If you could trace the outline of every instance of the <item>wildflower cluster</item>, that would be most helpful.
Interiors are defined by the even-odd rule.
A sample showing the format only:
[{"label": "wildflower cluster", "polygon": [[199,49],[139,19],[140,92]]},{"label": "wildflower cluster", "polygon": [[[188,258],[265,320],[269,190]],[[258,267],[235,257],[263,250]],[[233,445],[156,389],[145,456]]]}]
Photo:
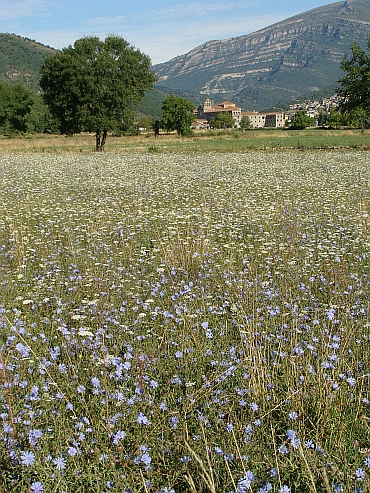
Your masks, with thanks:
[{"label": "wildflower cluster", "polygon": [[66,492],[70,491],[180,493],[187,491],[303,493],[314,491],[353,492],[370,491],[369,411],[370,345],[369,301],[370,209],[369,194],[370,176],[366,152],[289,152],[212,155],[21,155],[1,156],[0,249],[0,491]]}]

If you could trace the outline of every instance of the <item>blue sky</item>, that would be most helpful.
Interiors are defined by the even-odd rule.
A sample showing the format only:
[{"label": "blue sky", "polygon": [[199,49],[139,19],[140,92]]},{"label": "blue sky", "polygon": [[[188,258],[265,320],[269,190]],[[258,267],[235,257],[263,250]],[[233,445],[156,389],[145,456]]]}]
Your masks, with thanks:
[{"label": "blue sky", "polygon": [[96,35],[104,39],[106,35],[112,33],[121,35],[131,44],[150,56],[153,64],[164,62],[185,53],[207,41],[217,39],[223,39],[250,33],[296,14],[330,3],[330,0],[240,0],[120,0],[73,0],[0,0],[0,32],[13,33],[30,38],[58,49],[73,44],[75,40],[86,35]]}]

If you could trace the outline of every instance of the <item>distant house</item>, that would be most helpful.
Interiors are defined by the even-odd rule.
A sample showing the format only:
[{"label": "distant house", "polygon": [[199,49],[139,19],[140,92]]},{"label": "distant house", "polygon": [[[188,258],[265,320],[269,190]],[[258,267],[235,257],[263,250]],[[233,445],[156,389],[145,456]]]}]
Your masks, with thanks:
[{"label": "distant house", "polygon": [[268,127],[281,128],[285,127],[286,115],[282,112],[261,113],[255,112],[242,112],[242,116],[247,116],[250,120],[251,128],[261,128]]},{"label": "distant house", "polygon": [[236,106],[234,103],[227,101],[214,105],[211,100],[207,98],[203,105],[199,105],[197,109],[197,116],[200,120],[205,119],[209,122],[214,118],[216,118],[219,114],[223,113],[227,113],[231,114],[235,122],[235,126],[239,127],[242,113],[241,108]]},{"label": "distant house", "polygon": [[285,127],[285,114],[282,112],[260,113],[251,111],[242,112],[241,108],[236,106],[236,104],[229,101],[225,101],[216,105],[209,99],[207,98],[203,105],[198,106],[197,110],[195,110],[196,120],[193,125],[196,128],[209,128],[209,124],[211,120],[221,113],[230,113],[234,119],[236,128],[239,128],[241,119],[244,115],[250,118],[251,128],[278,127]]},{"label": "distant house", "polygon": [[242,117],[245,116],[249,118],[251,128],[261,128],[265,127],[265,122],[266,114],[261,114],[257,112],[242,112]]}]

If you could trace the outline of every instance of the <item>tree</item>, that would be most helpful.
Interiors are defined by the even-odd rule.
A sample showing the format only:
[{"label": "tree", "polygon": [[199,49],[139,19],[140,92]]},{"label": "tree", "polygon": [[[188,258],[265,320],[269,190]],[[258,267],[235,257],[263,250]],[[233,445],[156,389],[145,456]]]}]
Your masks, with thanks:
[{"label": "tree", "polygon": [[327,116],[323,108],[320,108],[319,111],[317,118],[317,120],[318,126],[322,126],[326,124]]},{"label": "tree", "polygon": [[240,127],[242,131],[247,130],[251,128],[251,122],[249,117],[245,115],[241,117],[240,123]]},{"label": "tree", "polygon": [[337,129],[344,125],[345,125],[346,122],[343,114],[338,111],[334,106],[330,107],[329,115],[328,115],[326,120],[326,124],[330,127]]},{"label": "tree", "polygon": [[188,135],[192,133],[190,128],[195,119],[194,110],[194,104],[190,101],[184,98],[171,95],[165,98],[162,105],[162,115],[161,126],[167,131],[177,130],[178,135]]},{"label": "tree", "polygon": [[223,112],[221,113],[220,113],[214,118],[210,121],[210,127],[219,129],[226,128],[233,128],[235,125],[235,121],[230,112]]},{"label": "tree", "polygon": [[34,101],[33,93],[20,84],[13,85],[0,82],[0,128],[3,133],[11,133],[26,132],[29,128],[29,120],[32,108]]},{"label": "tree", "polygon": [[103,42],[97,37],[87,37],[77,40],[74,44],[47,58],[41,70],[41,76],[40,85],[44,92],[43,97],[51,112],[59,120],[61,133],[66,134],[72,134],[87,131],[96,133],[96,150],[103,151],[108,131],[113,130],[121,130],[131,124],[133,120],[131,105],[140,103],[146,90],[151,90],[156,79],[154,72],[150,70],[151,62],[149,57],[130,45],[122,37],[110,35]]},{"label": "tree", "polygon": [[142,116],[138,122],[138,127],[142,129],[148,130],[149,129],[153,129],[154,124],[154,120],[151,118],[147,116]]},{"label": "tree", "polygon": [[297,110],[292,120],[291,127],[292,129],[301,130],[305,129],[306,128],[312,124],[312,118],[307,115],[306,111],[301,110]]},{"label": "tree", "polygon": [[[343,78],[339,79],[339,95],[343,97],[343,101],[340,107],[341,111],[346,112],[350,112],[357,109],[361,109],[366,111],[370,111],[370,56],[361,49],[359,45],[356,42],[351,45],[352,54],[350,58],[344,58],[341,63],[341,68],[346,74]],[[370,36],[367,41],[367,49],[370,50]]]}]

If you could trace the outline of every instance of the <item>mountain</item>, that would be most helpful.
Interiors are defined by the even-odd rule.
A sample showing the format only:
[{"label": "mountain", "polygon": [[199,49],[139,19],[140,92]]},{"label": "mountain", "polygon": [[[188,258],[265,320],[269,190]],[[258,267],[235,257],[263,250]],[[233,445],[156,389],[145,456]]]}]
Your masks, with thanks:
[{"label": "mountain", "polygon": [[370,34],[370,0],[349,0],[332,3],[300,14],[250,34],[222,40],[209,41],[195,48],[188,53],[153,67],[158,77],[157,88],[167,91],[190,91],[199,93],[203,100],[207,97],[215,101],[230,100],[240,105],[243,109],[260,110],[278,106],[279,102],[289,100],[300,95],[316,91],[337,83],[338,79],[344,75],[339,66],[343,57],[349,55],[352,42],[356,41],[362,48],[366,48],[366,41]]},{"label": "mountain", "polygon": [[53,48],[44,45],[33,40],[12,34],[0,33],[0,81],[9,83],[20,82],[30,89],[36,92],[40,91],[39,82],[40,75],[39,71],[46,57],[56,52]]}]

